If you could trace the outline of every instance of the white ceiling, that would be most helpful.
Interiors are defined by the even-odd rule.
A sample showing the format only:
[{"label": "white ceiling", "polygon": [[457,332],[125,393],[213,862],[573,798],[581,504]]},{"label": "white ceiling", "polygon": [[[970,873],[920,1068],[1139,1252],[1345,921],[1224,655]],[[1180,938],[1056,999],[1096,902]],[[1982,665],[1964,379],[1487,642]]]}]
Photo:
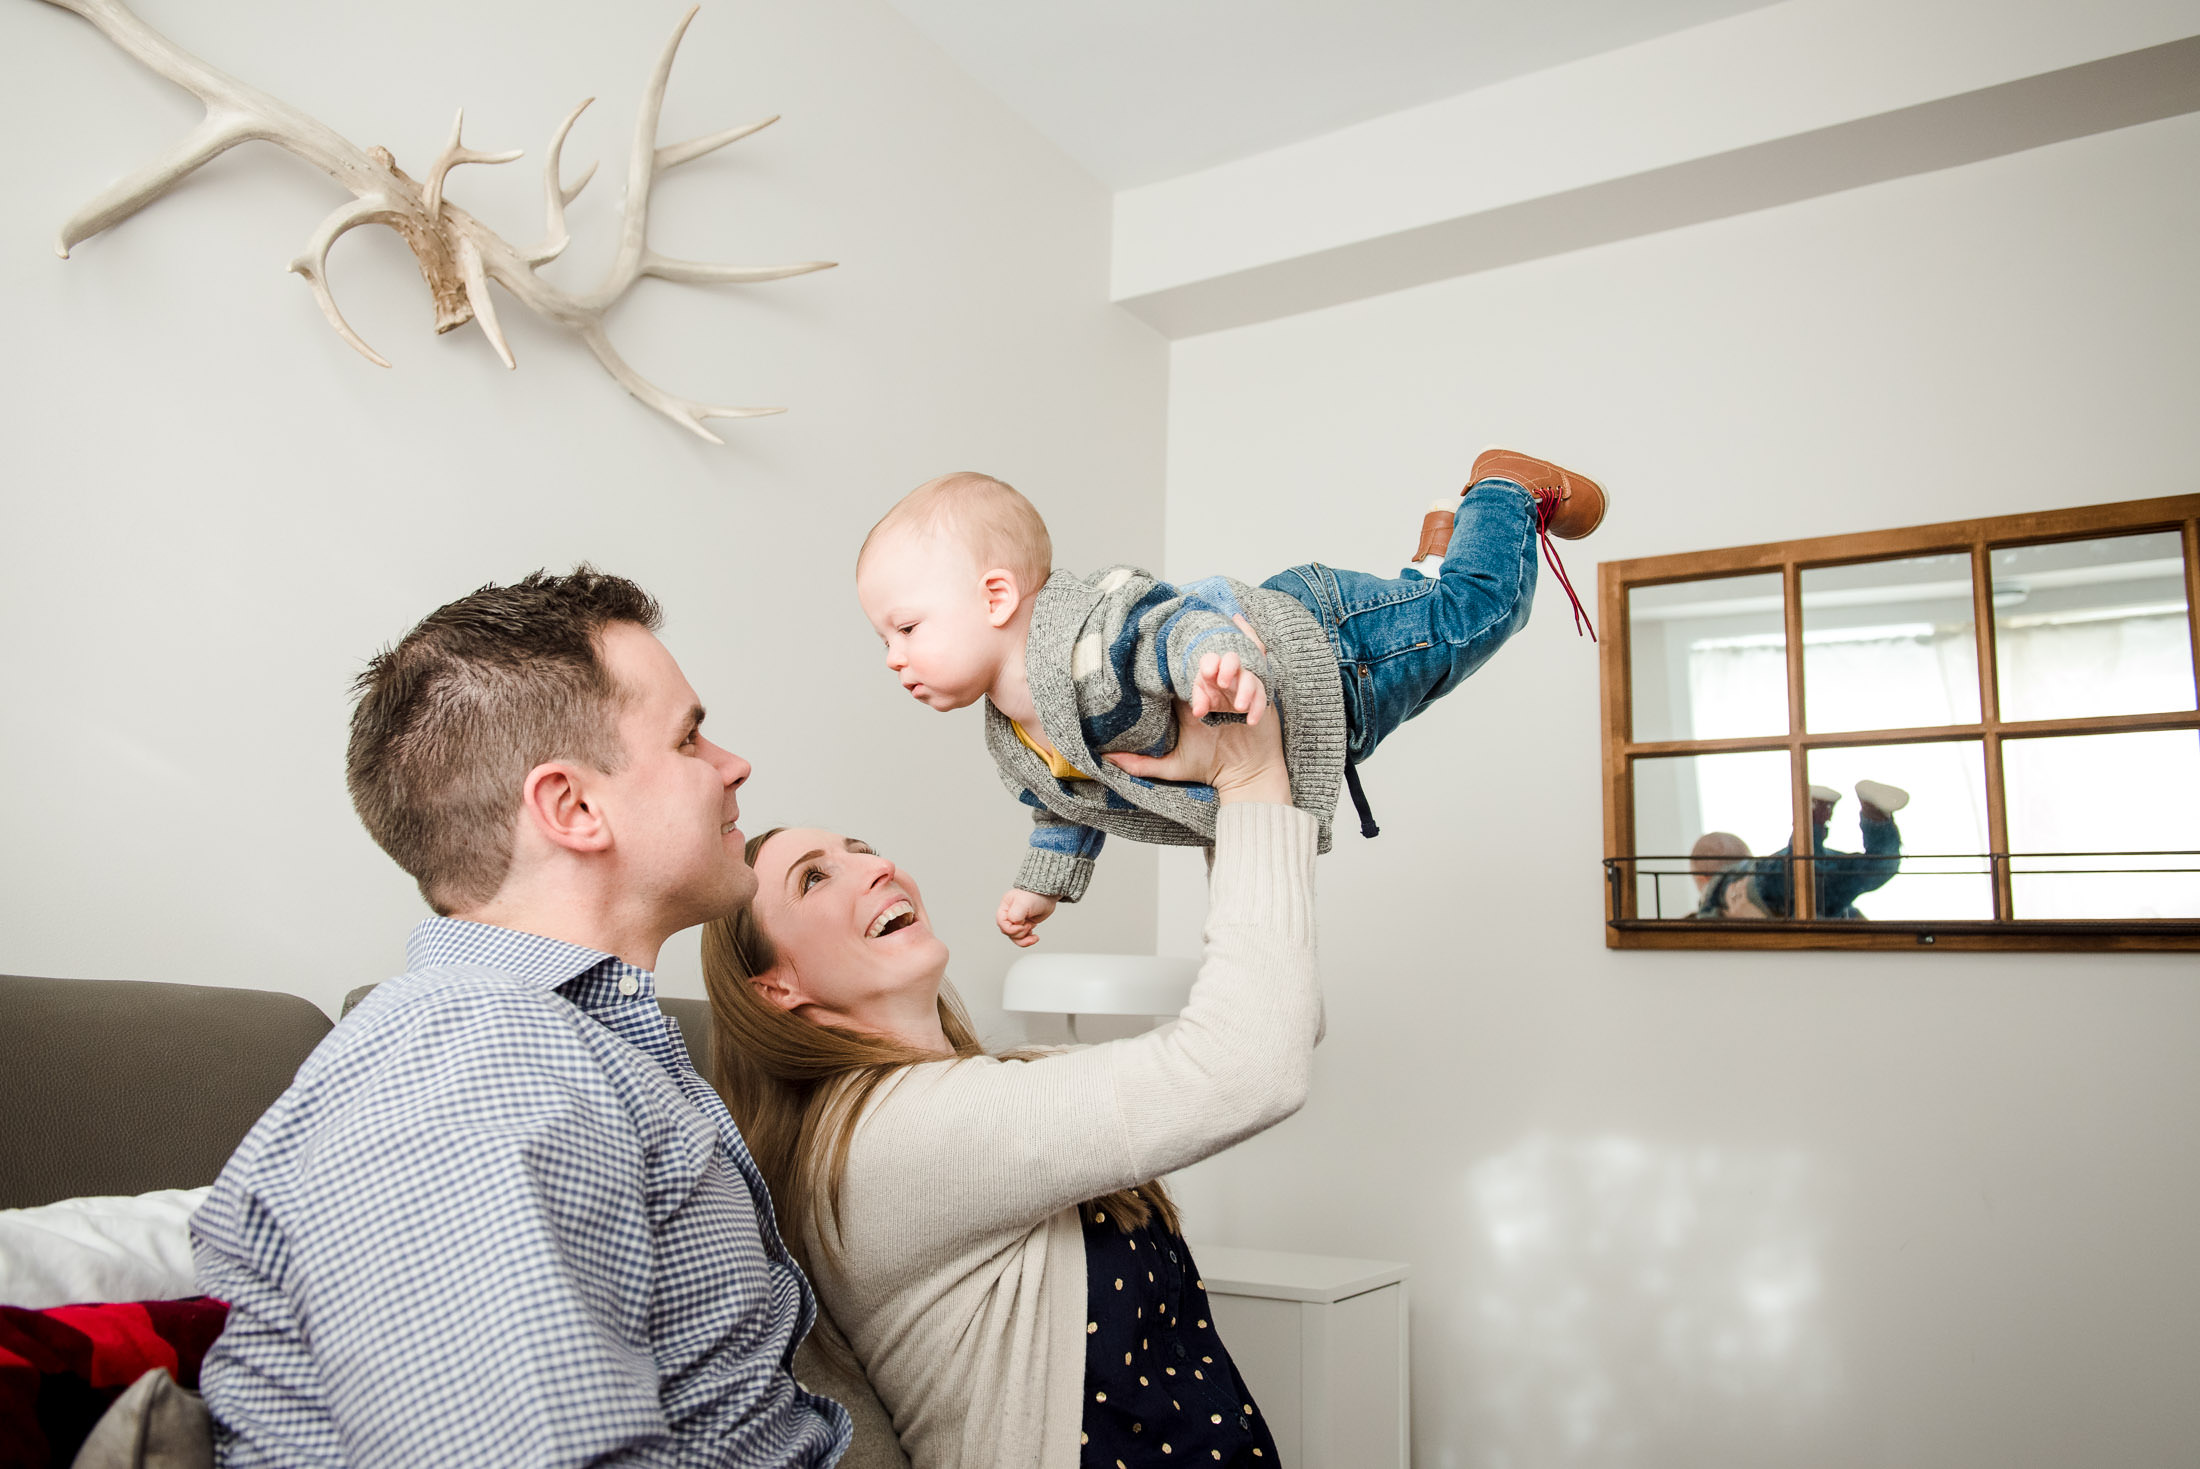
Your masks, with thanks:
[{"label": "white ceiling", "polygon": [[1400,110],[1761,7],[1769,0],[961,0],[888,0],[963,68],[1106,184],[1119,190],[1219,164]]}]

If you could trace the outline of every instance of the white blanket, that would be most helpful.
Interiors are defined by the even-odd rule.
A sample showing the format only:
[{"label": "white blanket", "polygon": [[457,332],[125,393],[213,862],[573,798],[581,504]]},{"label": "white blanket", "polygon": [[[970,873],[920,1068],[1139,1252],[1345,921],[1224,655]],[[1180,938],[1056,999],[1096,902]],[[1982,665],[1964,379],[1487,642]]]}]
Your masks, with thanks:
[{"label": "white blanket", "polygon": [[0,1211],[0,1304],[35,1309],[74,1304],[182,1298],[198,1294],[187,1223],[210,1189],[161,1190],[138,1196],[76,1198],[34,1208]]}]

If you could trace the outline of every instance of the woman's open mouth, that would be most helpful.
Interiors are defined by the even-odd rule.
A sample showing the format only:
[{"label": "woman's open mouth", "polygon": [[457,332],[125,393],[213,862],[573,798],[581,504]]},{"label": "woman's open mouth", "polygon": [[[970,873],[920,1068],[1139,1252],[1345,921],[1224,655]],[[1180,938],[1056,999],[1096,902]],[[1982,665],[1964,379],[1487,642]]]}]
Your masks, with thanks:
[{"label": "woman's open mouth", "polygon": [[876,939],[898,931],[916,922],[916,913],[912,903],[903,898],[890,905],[874,918],[866,933],[866,939]]}]

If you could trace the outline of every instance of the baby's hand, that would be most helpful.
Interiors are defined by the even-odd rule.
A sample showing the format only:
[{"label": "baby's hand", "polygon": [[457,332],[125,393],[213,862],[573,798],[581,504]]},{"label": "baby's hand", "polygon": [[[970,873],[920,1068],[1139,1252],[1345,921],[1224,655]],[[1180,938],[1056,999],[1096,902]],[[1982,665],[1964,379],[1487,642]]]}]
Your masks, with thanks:
[{"label": "baby's hand", "polygon": [[997,912],[996,921],[1001,931],[1019,946],[1028,947],[1038,942],[1037,926],[1051,915],[1058,905],[1058,900],[1012,887],[1004,897]]},{"label": "baby's hand", "polygon": [[[1260,678],[1245,668],[1235,651],[1203,656],[1196,674],[1190,702],[1193,716],[1200,719],[1217,712],[1241,714],[1248,725],[1259,723],[1267,701],[1266,689]],[[1260,638],[1241,615],[1233,620],[1260,647]]]}]

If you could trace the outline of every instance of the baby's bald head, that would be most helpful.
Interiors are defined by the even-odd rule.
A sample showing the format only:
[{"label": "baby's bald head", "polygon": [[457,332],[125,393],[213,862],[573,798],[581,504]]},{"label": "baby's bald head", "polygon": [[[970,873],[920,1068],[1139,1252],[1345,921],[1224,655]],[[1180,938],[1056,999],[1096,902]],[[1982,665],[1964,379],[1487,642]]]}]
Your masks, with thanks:
[{"label": "baby's bald head", "polygon": [[1693,845],[1690,856],[1690,870],[1701,886],[1731,864],[1751,856],[1748,846],[1739,836],[1728,832],[1718,831],[1705,833]]},{"label": "baby's bald head", "polygon": [[1046,583],[1052,564],[1051,537],[1037,509],[1009,484],[991,476],[966,470],[931,479],[906,495],[871,529],[858,556],[859,577],[868,558],[930,539],[943,539],[963,549],[979,570],[1006,569],[1016,578],[1019,594],[1028,599]]}]

